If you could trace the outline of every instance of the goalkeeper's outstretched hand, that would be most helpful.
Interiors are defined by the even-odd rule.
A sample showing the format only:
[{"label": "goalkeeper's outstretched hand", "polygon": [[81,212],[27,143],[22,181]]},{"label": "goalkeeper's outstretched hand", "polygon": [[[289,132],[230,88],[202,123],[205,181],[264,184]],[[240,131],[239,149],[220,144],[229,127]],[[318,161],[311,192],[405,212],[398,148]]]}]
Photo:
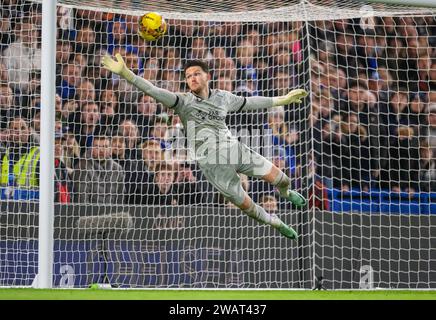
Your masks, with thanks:
[{"label": "goalkeeper's outstretched hand", "polygon": [[102,65],[108,70],[114,73],[119,75],[127,80],[132,80],[134,76],[134,74],[129,70],[124,61],[122,57],[118,52],[115,56],[117,60],[117,62],[108,55],[105,55],[102,59]]},{"label": "goalkeeper's outstretched hand", "polygon": [[277,97],[273,98],[273,105],[276,106],[285,105],[293,103],[301,103],[303,98],[307,96],[308,94],[307,90],[301,89],[294,89],[284,96]]}]

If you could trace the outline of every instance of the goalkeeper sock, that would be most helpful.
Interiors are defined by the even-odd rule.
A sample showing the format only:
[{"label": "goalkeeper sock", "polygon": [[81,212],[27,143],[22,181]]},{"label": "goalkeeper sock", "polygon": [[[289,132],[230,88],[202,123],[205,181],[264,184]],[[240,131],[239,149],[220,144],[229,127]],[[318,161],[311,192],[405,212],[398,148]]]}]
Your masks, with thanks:
[{"label": "goalkeeper sock", "polygon": [[265,209],[260,206],[256,204],[252,201],[252,202],[249,208],[245,210],[243,210],[247,215],[261,223],[270,225],[276,228],[278,228],[281,224],[281,220],[275,215],[271,215],[266,212]]},{"label": "goalkeeper sock", "polygon": [[284,172],[280,171],[280,175],[279,173],[272,183],[272,185],[277,187],[279,191],[280,195],[285,196],[283,195],[287,195],[289,186],[291,185],[291,181],[290,179]]},{"label": "goalkeeper sock", "polygon": [[301,194],[294,190],[290,190],[291,181],[289,177],[284,173],[280,172],[272,183],[275,187],[276,186],[279,192],[280,196],[292,202],[295,206],[300,207],[304,206],[306,204],[306,200]]}]

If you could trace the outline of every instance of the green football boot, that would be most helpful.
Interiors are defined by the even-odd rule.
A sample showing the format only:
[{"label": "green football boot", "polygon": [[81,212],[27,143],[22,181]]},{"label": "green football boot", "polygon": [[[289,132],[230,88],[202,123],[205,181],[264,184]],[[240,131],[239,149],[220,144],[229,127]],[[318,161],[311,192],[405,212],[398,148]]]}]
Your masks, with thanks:
[{"label": "green football boot", "polygon": [[287,192],[281,193],[280,194],[281,196],[290,201],[297,207],[302,207],[306,205],[307,201],[300,193],[294,190],[289,189],[285,191]]},{"label": "green football boot", "polygon": [[291,240],[296,240],[298,236],[297,232],[291,227],[287,225],[282,221],[280,220],[276,214],[272,214],[272,221],[271,225],[276,229],[283,235],[288,238],[293,239]]},{"label": "green football boot", "polygon": [[290,239],[295,240],[297,239],[298,235],[296,231],[291,227],[282,222],[278,229],[281,234]]}]

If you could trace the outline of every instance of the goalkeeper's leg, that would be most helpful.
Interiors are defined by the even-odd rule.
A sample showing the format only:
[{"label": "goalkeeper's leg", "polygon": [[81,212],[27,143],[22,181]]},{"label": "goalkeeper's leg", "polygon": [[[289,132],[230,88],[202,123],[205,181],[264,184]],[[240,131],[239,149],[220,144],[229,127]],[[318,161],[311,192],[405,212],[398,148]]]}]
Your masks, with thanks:
[{"label": "goalkeeper's leg", "polygon": [[282,234],[288,238],[293,239],[297,239],[298,235],[296,231],[291,227],[285,224],[277,215],[273,214],[268,214],[265,209],[260,206],[253,201],[246,193],[242,204],[233,203],[237,206],[246,214],[256,220],[262,223],[268,224],[275,228]]},{"label": "goalkeeper's leg", "polygon": [[306,205],[306,199],[301,194],[294,190],[290,189],[291,181],[289,177],[266,158],[254,151],[250,149],[244,144],[240,144],[240,148],[244,162],[238,169],[238,171],[252,177],[260,178],[273,185],[276,186],[281,196],[292,202],[295,206],[300,207]]},{"label": "goalkeeper's leg", "polygon": [[297,207],[301,207],[305,205],[307,201],[300,193],[290,188],[291,184],[291,180],[287,175],[274,165],[272,165],[271,170],[261,178],[267,182],[268,182],[277,187],[280,195],[281,196],[290,201]]},{"label": "goalkeeper's leg", "polygon": [[268,214],[265,209],[255,203],[248,195],[243,188],[241,182],[240,177],[233,167],[228,165],[199,165],[205,177],[222,195],[249,216],[263,224],[267,224],[279,230],[284,235],[289,238],[293,239],[297,239],[297,233],[290,227],[284,223],[275,215]]}]

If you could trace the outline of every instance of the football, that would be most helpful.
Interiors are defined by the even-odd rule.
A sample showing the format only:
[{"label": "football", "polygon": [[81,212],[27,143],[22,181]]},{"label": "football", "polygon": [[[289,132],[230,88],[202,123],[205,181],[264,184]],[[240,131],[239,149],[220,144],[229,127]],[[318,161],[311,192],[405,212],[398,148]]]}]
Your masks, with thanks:
[{"label": "football", "polygon": [[141,16],[139,23],[138,33],[140,37],[147,41],[155,41],[162,37],[166,32],[167,28],[167,24],[163,17],[159,14],[155,12],[150,12]]}]

